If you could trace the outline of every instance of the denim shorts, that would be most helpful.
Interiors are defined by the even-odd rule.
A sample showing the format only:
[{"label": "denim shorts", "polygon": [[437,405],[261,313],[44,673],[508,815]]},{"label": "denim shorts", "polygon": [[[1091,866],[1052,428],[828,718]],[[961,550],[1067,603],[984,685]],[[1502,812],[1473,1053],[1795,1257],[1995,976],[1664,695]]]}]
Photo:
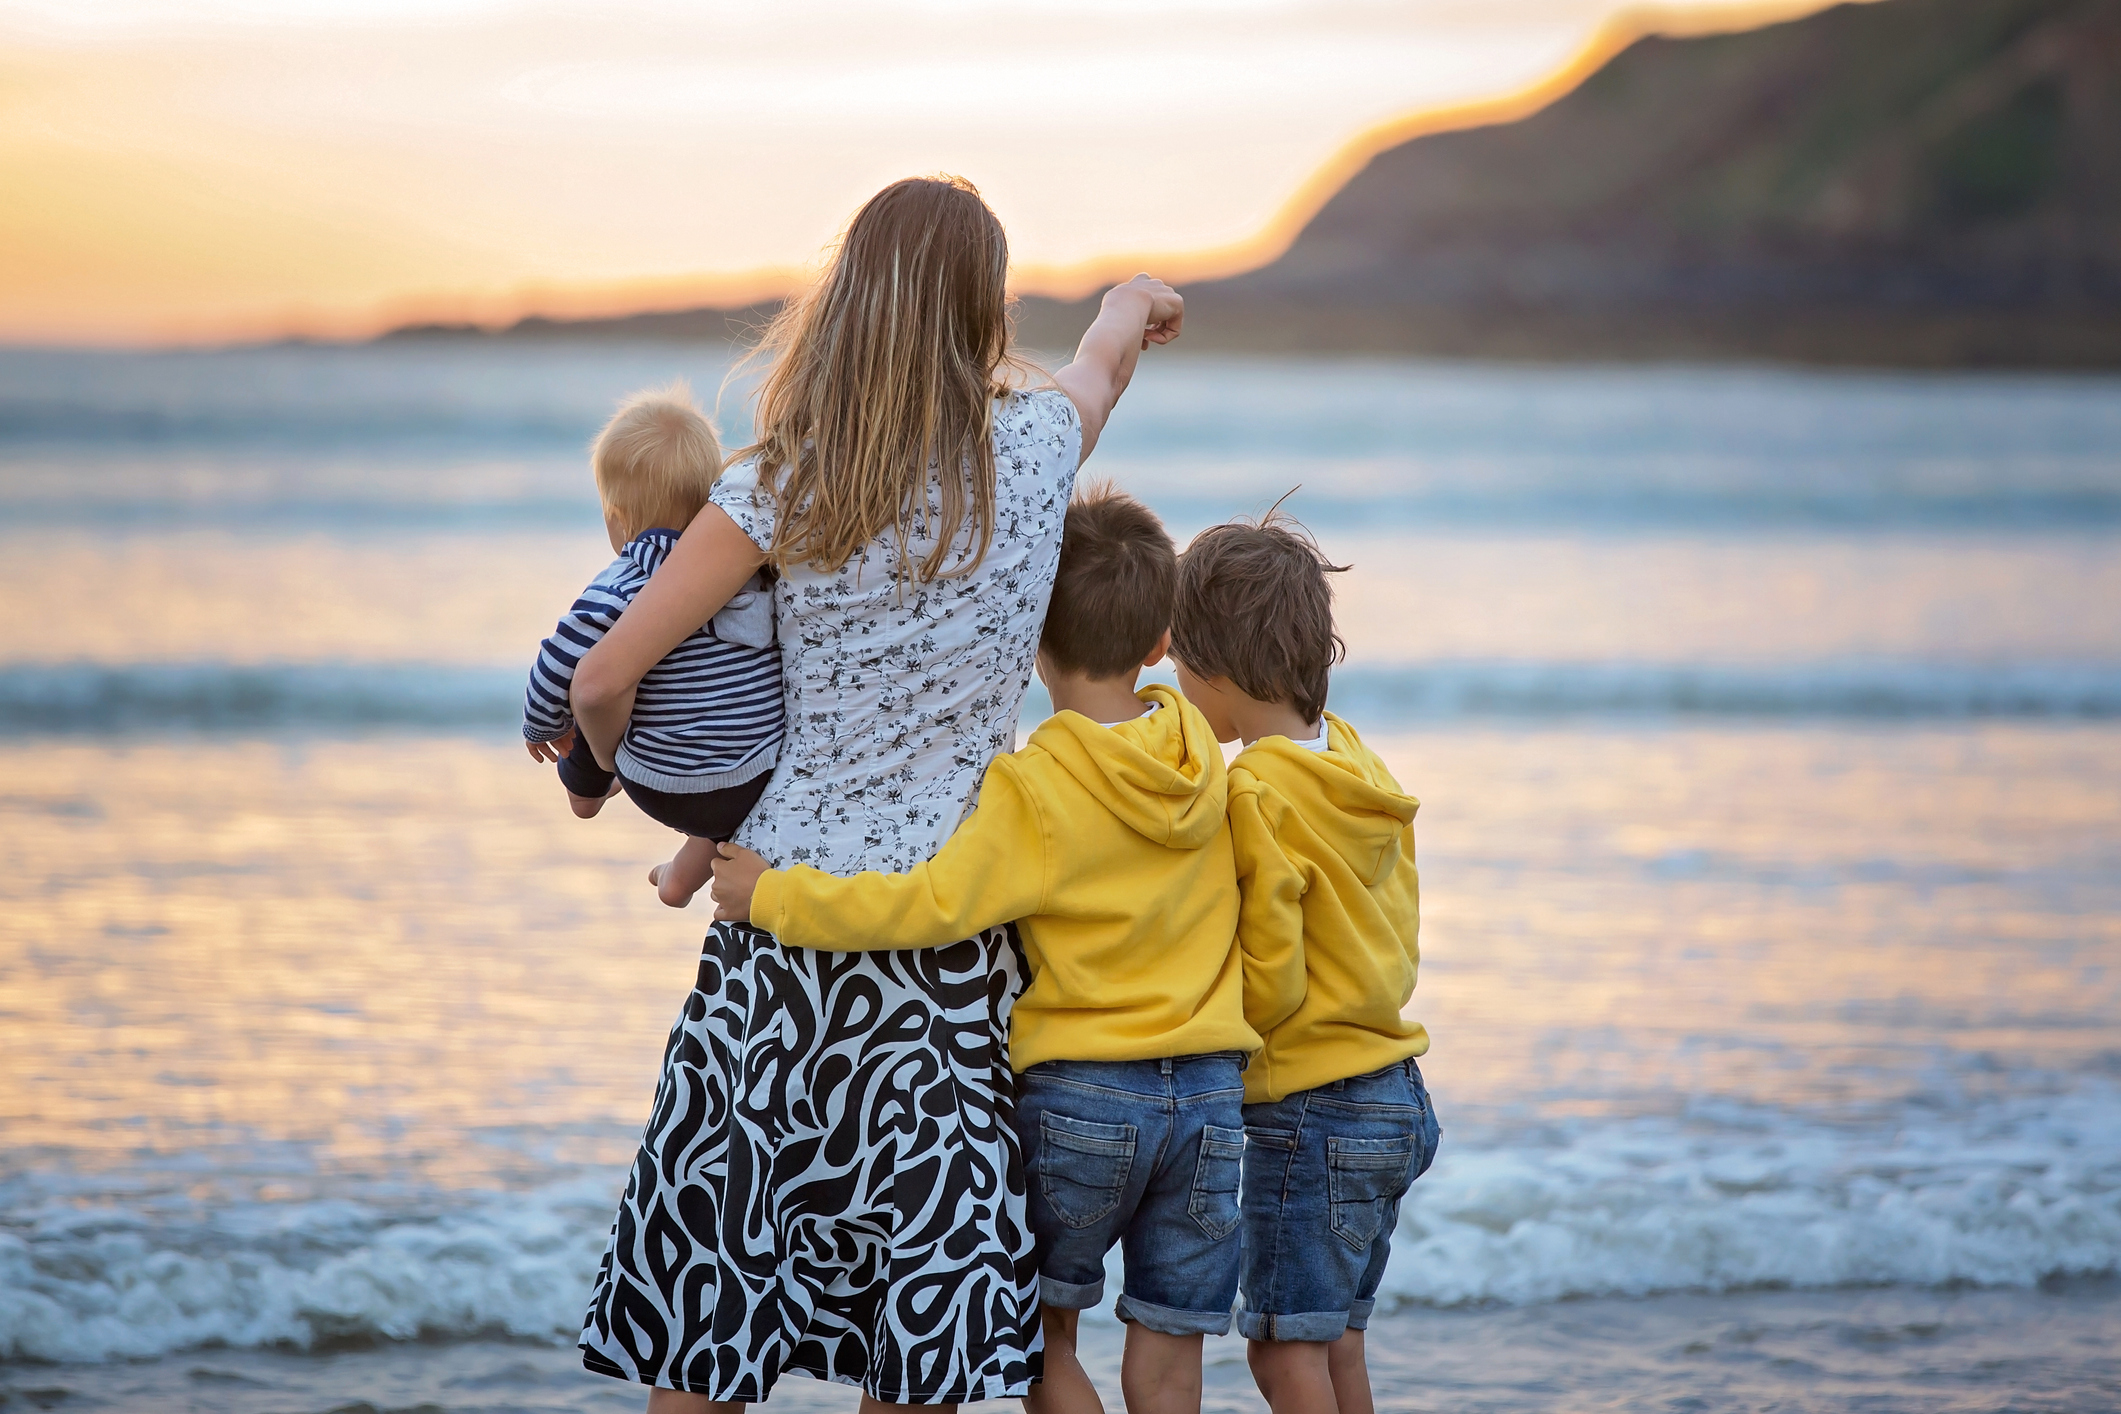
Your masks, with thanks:
[{"label": "denim shorts", "polygon": [[1126,1277],[1115,1309],[1120,1318],[1169,1335],[1227,1334],[1237,1291],[1240,1260],[1240,1175],[1244,1151],[1242,1053],[1228,1052],[1157,1060],[1114,1062],[1051,1061],[1035,1065],[1019,1075],[1016,1118],[1027,1174],[1029,1219],[1037,1244],[1041,1301],[1059,1309],[1088,1309],[1104,1299],[1106,1253],[1121,1243]]},{"label": "denim shorts", "polygon": [[1328,1342],[1367,1326],[1382,1281],[1401,1198],[1433,1160],[1441,1132],[1416,1063],[1410,1058],[1372,1072],[1291,1094],[1276,1102],[1243,1106],[1247,1146],[1242,1199],[1244,1235],[1239,1329],[1247,1339]]}]

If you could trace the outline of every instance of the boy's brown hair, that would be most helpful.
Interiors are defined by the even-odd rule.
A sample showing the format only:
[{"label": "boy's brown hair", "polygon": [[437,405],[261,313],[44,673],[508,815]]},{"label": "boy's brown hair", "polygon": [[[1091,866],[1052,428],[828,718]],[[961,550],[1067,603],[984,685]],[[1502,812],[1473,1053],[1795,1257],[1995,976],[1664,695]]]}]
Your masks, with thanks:
[{"label": "boy's brown hair", "polygon": [[1058,571],[1040,643],[1041,650],[1055,667],[1097,679],[1122,677],[1137,671],[1170,624],[1177,573],[1177,548],[1158,517],[1144,505],[1105,482],[1084,488],[1067,510]]},{"label": "boy's brown hair", "polygon": [[1328,562],[1307,529],[1293,519],[1272,510],[1257,523],[1240,521],[1208,528],[1195,537],[1180,560],[1177,592],[1172,613],[1173,655],[1199,678],[1222,677],[1255,701],[1289,703],[1309,721],[1319,721],[1325,708],[1331,667],[1345,656],[1345,645],[1334,629],[1329,575],[1348,569]]},{"label": "boy's brown hair", "polygon": [[722,449],[711,423],[694,403],[688,386],[681,381],[626,398],[595,440],[590,457],[601,501],[628,540],[654,527],[683,531],[706,503],[709,492],[722,470]]}]

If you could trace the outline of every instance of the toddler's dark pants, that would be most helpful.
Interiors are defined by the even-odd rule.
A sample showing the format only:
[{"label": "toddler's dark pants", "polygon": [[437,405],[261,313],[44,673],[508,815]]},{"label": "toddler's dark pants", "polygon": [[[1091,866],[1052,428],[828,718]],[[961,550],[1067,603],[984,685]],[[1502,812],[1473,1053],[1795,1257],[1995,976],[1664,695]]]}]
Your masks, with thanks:
[{"label": "toddler's dark pants", "polygon": [[603,769],[597,762],[583,734],[578,729],[574,749],[558,763],[559,778],[570,794],[597,799],[607,795],[615,777],[634,804],[651,819],[688,835],[720,842],[730,840],[763,791],[772,771],[762,772],[751,780],[732,787],[695,793],[669,792],[645,786]]}]

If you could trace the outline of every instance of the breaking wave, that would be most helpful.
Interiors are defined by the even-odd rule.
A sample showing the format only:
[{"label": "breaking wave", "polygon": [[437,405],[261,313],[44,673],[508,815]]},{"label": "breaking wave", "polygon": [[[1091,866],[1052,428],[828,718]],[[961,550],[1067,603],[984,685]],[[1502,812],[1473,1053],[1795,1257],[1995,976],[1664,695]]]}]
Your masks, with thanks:
[{"label": "breaking wave", "polygon": [[1783,717],[1893,718],[2040,717],[2110,718],[2121,714],[2121,666],[2100,664],[2035,664],[1973,665],[1877,660],[1784,665],[1451,661],[1394,669],[1363,667],[1340,670],[1333,678],[1332,705],[1357,722],[1436,717],[1674,714]]},{"label": "breaking wave", "polygon": [[[1382,727],[1440,719],[1676,716],[1861,719],[1988,718],[2111,719],[2121,716],[2121,665],[1971,666],[1900,661],[1756,666],[1449,661],[1395,668],[1359,666],[1334,674],[1331,706],[1361,726]],[[521,708],[522,671],[415,664],[75,664],[0,664],[0,727],[43,734],[248,733],[281,731],[474,730],[510,734]],[[1027,725],[1050,710],[1036,685],[1024,705]]]},{"label": "breaking wave", "polygon": [[[1516,1137],[1460,1138],[1447,1130],[1440,1161],[1407,1198],[1382,1296],[1394,1304],[1538,1303],[1579,1296],[1861,1285],[2030,1287],[2046,1279],[2121,1271],[2121,1092],[2096,1077],[2066,1094],[1991,1101],[1950,1118],[1915,1108],[1891,1123],[1853,1127],[1734,1107],[1692,1120],[1587,1121]],[[357,1202],[240,1203],[178,1224],[151,1200],[85,1203],[59,1178],[39,1202],[36,1175],[18,1175],[0,1233],[0,1358],[100,1362],[209,1346],[312,1348],[377,1341],[503,1336],[565,1344],[574,1338],[624,1173],[599,1169],[527,1191],[466,1195],[396,1212]]]},{"label": "breaking wave", "polygon": [[50,734],[105,734],[186,731],[245,733],[295,729],[325,730],[490,728],[508,732],[521,710],[524,672],[500,669],[465,669],[413,664],[356,664],[242,665],[195,663],[191,664],[116,664],[0,665],[0,727]]},{"label": "breaking wave", "polygon": [[0,1358],[87,1362],[145,1357],[208,1346],[313,1348],[322,1344],[493,1336],[554,1340],[576,1332],[623,1174],[599,1173],[526,1193],[492,1194],[461,1208],[392,1213],[349,1201],[237,1205],[183,1227],[128,1208],[58,1206],[0,1221]]},{"label": "breaking wave", "polygon": [[[1453,660],[1394,667],[1360,665],[1337,669],[1331,678],[1330,708],[1363,728],[1406,726],[1434,720],[1670,717],[1826,719],[2110,719],[2121,716],[2121,665],[2081,664],[1983,666],[1894,661],[1748,666],[1700,664],[1542,662]],[[1036,723],[1050,710],[1049,700],[1035,682],[1025,704],[1025,723]],[[1170,682],[1171,672],[1159,668],[1147,676]]]},{"label": "breaking wave", "polygon": [[1397,1301],[1444,1305],[1487,1301],[1520,1304],[1572,1297],[1765,1287],[1818,1288],[1855,1285],[2030,1286],[2051,1278],[2121,1271],[2121,1093],[2100,1084],[2057,1097],[1991,1103],[1958,1122],[1911,1119],[1889,1132],[1846,1129],[1758,1113],[1711,1127],[1649,1121],[1588,1126],[1549,1145],[1451,1149],[1413,1189],[1404,1207],[1383,1292]]}]

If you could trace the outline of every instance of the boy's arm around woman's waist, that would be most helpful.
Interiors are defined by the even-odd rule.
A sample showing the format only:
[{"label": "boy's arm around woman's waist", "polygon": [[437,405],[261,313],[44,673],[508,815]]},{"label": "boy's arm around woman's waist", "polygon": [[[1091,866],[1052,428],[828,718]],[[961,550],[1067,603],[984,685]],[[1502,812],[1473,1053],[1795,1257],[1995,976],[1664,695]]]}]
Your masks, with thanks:
[{"label": "boy's arm around woman's waist", "polygon": [[1237,942],[1242,954],[1245,1021],[1263,1037],[1290,1017],[1304,1001],[1307,986],[1304,948],[1302,900],[1309,883],[1306,873],[1280,848],[1276,816],[1283,807],[1258,785],[1243,789],[1233,774],[1228,813],[1240,900]]},{"label": "boy's arm around woman's waist", "polygon": [[750,921],[785,945],[833,951],[879,951],[945,946],[1004,923],[1042,912],[1047,897],[1050,844],[1044,820],[1017,775],[1014,763],[1007,756],[995,759],[983,780],[979,804],[932,859],[903,874],[864,873],[842,879],[802,865],[761,874],[751,900]]}]

